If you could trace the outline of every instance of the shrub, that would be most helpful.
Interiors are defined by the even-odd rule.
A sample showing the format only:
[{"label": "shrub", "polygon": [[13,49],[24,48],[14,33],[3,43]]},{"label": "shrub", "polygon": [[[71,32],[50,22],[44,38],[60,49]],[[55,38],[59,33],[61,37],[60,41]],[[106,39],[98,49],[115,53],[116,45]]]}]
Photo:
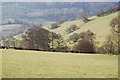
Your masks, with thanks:
[{"label": "shrub", "polygon": [[74,24],[72,25],[68,28],[66,30],[67,33],[71,33],[78,29],[79,29],[77,25]]},{"label": "shrub", "polygon": [[68,41],[73,41],[74,43],[78,41],[80,37],[79,38],[79,34],[75,33],[69,37]]},{"label": "shrub", "polygon": [[93,42],[89,42],[91,41],[87,39],[83,39],[79,41],[73,48],[74,51],[77,51],[87,53],[93,53],[94,51],[94,47],[92,43]]}]

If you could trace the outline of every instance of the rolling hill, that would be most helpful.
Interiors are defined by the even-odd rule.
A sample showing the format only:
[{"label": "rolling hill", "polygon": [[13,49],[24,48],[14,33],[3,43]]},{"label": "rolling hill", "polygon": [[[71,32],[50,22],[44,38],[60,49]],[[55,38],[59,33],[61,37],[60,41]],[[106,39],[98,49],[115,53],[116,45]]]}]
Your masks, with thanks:
[{"label": "rolling hill", "polygon": [[24,2],[3,2],[2,5],[2,11],[3,9],[2,14],[3,14],[2,17],[4,19],[11,19],[9,18],[18,19],[28,19],[33,18],[31,19],[35,18],[33,19],[39,18],[46,19],[44,20],[50,21],[52,20],[53,21],[57,20],[61,18],[65,20],[69,20],[74,19],[74,20],[79,17],[81,11],[85,11],[89,13],[90,15],[94,15],[98,12],[102,10],[104,10],[112,7],[118,4],[117,2],[49,2],[51,3],[47,2],[26,2],[28,3]]},{"label": "rolling hill", "polygon": [[[118,78],[118,55],[110,55],[106,54],[103,52],[100,53],[96,52],[96,54],[81,53],[81,52],[77,53],[63,52],[47,52],[46,48],[41,51],[34,51],[34,49],[38,50],[42,49],[42,48],[39,42],[43,42],[42,45],[44,45],[43,43],[50,43],[48,38],[49,34],[44,36],[42,35],[46,33],[49,33],[48,31],[44,32],[44,30],[38,30],[38,26],[37,26],[30,24],[26,26],[22,23],[18,23],[10,24],[12,23],[8,21],[4,23],[10,23],[8,24],[0,24],[0,37],[3,38],[3,36],[8,38],[7,41],[11,41],[9,43],[1,41],[0,40],[0,44],[5,44],[4,43],[8,44],[8,46],[3,46],[1,45],[0,52],[0,78],[53,78]],[[95,34],[96,40],[97,41],[99,41],[99,45],[103,45],[101,44],[106,40],[106,36],[110,33],[111,33],[111,28],[109,24],[112,19],[118,16],[118,12],[105,16],[99,17],[93,16],[91,16],[96,14],[95,12],[101,11],[101,10],[109,8],[115,5],[116,3],[113,4],[109,3],[101,3],[98,5],[95,3],[91,3],[87,4],[79,3],[47,3],[28,3],[9,3],[9,2],[3,4],[4,13],[3,18],[4,20],[8,19],[24,20],[23,22],[33,23],[39,25],[41,24],[39,23],[45,24],[43,28],[56,33],[61,34],[64,39],[67,40],[72,34],[76,33],[80,33],[85,31],[90,30]],[[81,20],[76,20],[76,17],[72,16],[71,18],[71,12],[77,11],[79,10],[82,9],[90,13],[92,12],[90,19],[92,20],[86,23],[85,23]],[[64,22],[58,28],[54,29],[50,29],[45,25],[49,24],[48,25],[52,23],[59,18],[63,18],[61,17],[65,17]],[[73,24],[77,25],[79,28],[71,33],[66,33],[66,29],[69,28]],[[31,34],[25,34],[24,32],[28,29],[32,28],[35,27],[35,29],[32,29],[26,32]],[[61,39],[57,39],[58,44],[63,42],[66,43],[66,42],[62,40],[62,37],[60,43],[59,40]],[[26,37],[23,41],[21,41],[23,37],[21,36],[24,34],[29,36],[23,36]],[[65,46],[68,46],[73,47],[74,44],[69,44]],[[29,44],[34,47],[33,48],[33,49],[29,48]],[[37,13],[41,13],[45,16],[39,16],[41,15]],[[55,51],[62,51],[60,50],[56,48]],[[22,50],[17,46],[23,47]],[[28,46],[27,47],[25,51],[24,46]],[[50,49],[50,51],[54,51],[54,49]],[[75,15],[80,14],[77,12],[78,13],[73,15]],[[13,39],[9,38],[13,36]],[[24,43],[28,43],[24,45],[22,45]],[[11,47],[12,43],[14,47]],[[86,48],[90,46],[88,46],[83,47]],[[6,47],[3,50],[2,47]],[[53,42],[54,40],[49,40]],[[77,15],[77,19],[79,18]],[[32,33],[29,31],[33,31]],[[60,37],[59,35],[56,37]],[[15,41],[14,39],[15,37],[16,39]],[[58,45],[59,47],[62,45]],[[54,36],[51,36],[50,38]],[[37,37],[36,35],[37,32]]]},{"label": "rolling hill", "polygon": [[[75,2],[75,3],[70,2],[66,3],[64,2],[58,3],[60,2],[46,3],[48,2],[40,3],[42,2],[37,3],[33,3],[29,2],[30,3],[18,2],[20,3],[14,2],[10,2],[12,3],[7,2],[3,2],[2,5],[2,21],[0,20],[1,23],[4,24],[9,23],[9,20],[12,19],[17,21],[18,22],[22,22],[21,25],[23,25],[24,26],[18,30],[21,30],[23,33],[26,26],[25,24],[29,25],[29,27],[35,27],[37,25],[38,27],[40,23],[41,24],[44,26],[51,24],[51,22],[55,22],[56,20],[63,19],[66,21],[70,21],[71,22],[66,22],[66,23],[61,25],[64,27],[68,27],[67,26],[74,23],[78,24],[79,28],[83,22],[79,21],[71,21],[72,20],[76,20],[80,18],[80,15],[82,11],[83,11],[87,12],[89,16],[97,15],[95,14],[103,10],[105,10],[117,5],[117,2],[108,2],[104,3],[96,2],[90,2],[86,3],[82,2]],[[8,30],[4,33],[2,35],[6,37],[4,38],[9,38],[10,36],[17,35],[19,31],[13,29],[13,31],[17,31],[13,33],[12,32]],[[17,29],[19,27],[16,25],[20,25],[17,23],[16,23],[13,25],[10,24],[11,28],[12,26],[14,27],[15,25]],[[7,27],[9,28],[9,25],[4,25],[2,28]],[[67,34],[66,37],[67,39]],[[0,39],[1,41],[1,37]],[[11,29],[12,31],[12,28]],[[22,29],[23,28],[23,31]]]},{"label": "rolling hill", "polygon": [[[62,35],[65,39],[66,41],[69,37],[69,36],[73,34],[74,33],[80,33],[84,31],[90,30],[95,33],[96,39],[96,40],[100,42],[101,45],[104,41],[105,41],[106,37],[111,31],[110,32],[111,29],[110,24],[109,26],[111,20],[116,17],[118,16],[118,12],[114,13],[110,15],[101,17],[97,17],[96,19],[89,21],[91,22],[85,23],[81,20],[69,21],[62,24],[61,24],[59,28],[53,30],[49,30],[51,31]],[[70,27],[73,23],[74,24],[78,26],[79,28],[79,29],[69,34],[66,34],[66,29]]]}]

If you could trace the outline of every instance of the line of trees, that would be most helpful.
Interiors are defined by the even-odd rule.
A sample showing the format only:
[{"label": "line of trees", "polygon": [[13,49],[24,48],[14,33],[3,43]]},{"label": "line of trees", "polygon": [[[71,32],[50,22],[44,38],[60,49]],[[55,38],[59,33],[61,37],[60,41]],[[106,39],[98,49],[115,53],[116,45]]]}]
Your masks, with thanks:
[{"label": "line of trees", "polygon": [[[32,28],[28,30],[22,35],[22,39],[20,40],[18,40],[13,37],[9,39],[5,40],[3,40],[3,46],[8,47],[6,48],[12,47],[16,47],[26,49],[32,49],[47,50],[51,50],[64,51],[68,50],[66,51],[70,51],[70,49],[67,44],[68,41],[65,41],[63,37],[59,34],[57,34],[53,32],[49,32],[48,30],[42,28],[36,27],[38,28]],[[89,30],[88,31],[80,33],[81,34],[77,34],[77,33],[72,35],[69,40],[69,41],[73,41],[75,44],[78,40],[78,44],[74,46],[75,47],[71,50],[74,51],[85,52],[89,53],[90,51],[90,53],[94,51],[93,48],[92,36],[95,34]],[[85,47],[89,47],[89,48],[85,48]],[[89,49],[90,47],[92,49]],[[81,39],[83,40],[80,40]]]},{"label": "line of trees", "polygon": [[[7,48],[11,47],[15,48],[13,47],[17,48],[15,47],[26,49],[31,49],[35,50],[33,49],[37,50],[35,49],[42,50],[50,50],[65,51],[71,51],[69,47],[68,47],[66,43],[67,43],[64,39],[60,34],[57,34],[53,32],[49,32],[48,30],[41,28],[32,28],[28,30],[22,35],[22,39],[20,40],[18,40],[13,37],[7,40],[3,40],[3,46],[7,47]],[[91,39],[93,38],[89,38],[93,35],[90,36],[90,35],[92,32],[88,30],[88,31],[84,33],[87,34],[83,37],[81,37],[85,40],[80,41],[80,45],[78,42],[78,46],[77,44],[75,48],[74,46],[74,49],[72,49],[73,52],[77,51],[82,52],[89,52],[87,53],[91,52],[90,53],[94,51],[92,50],[91,50],[93,47],[92,45],[91,47],[91,42],[92,44]],[[90,51],[87,51],[85,47],[89,47],[92,48],[90,49],[86,48]],[[80,38],[79,36],[78,40]],[[83,46],[84,45],[86,46]],[[78,48],[79,47],[81,48]]]},{"label": "line of trees", "polygon": [[13,37],[9,38],[11,39],[2,39],[1,44],[0,45],[3,46],[8,47],[6,48],[13,47],[20,47],[20,40],[17,39]]},{"label": "line of trees", "polygon": [[57,34],[53,32],[49,32],[48,30],[41,28],[33,28],[31,29],[30,29],[24,34],[22,38],[23,38],[22,43],[22,47],[32,49],[41,49],[42,51],[42,49],[46,50],[44,49],[49,50],[54,50],[52,49],[60,50],[64,50],[62,49],[66,50],[67,48],[67,47],[64,40],[60,34]]},{"label": "line of trees", "polygon": [[54,23],[51,24],[49,28],[52,29],[54,29],[59,28],[62,23],[64,23],[64,19],[60,19],[58,20]]},{"label": "line of trees", "polygon": [[28,30],[22,35],[22,39],[20,40],[18,40],[13,37],[7,40],[3,40],[3,46],[10,47],[18,47],[28,49],[34,49],[45,50],[49,50],[66,51],[70,51],[71,49],[68,47],[67,42],[71,43],[71,41],[73,42],[72,45],[74,42],[74,47],[73,45],[72,51],[78,52],[89,53],[94,53],[96,52],[104,54],[119,54],[120,52],[120,24],[119,26],[120,22],[120,18],[119,16],[115,18],[110,22],[111,30],[111,34],[109,34],[106,38],[106,40],[102,46],[98,47],[96,47],[95,36],[95,34],[91,31],[89,30],[84,32],[78,33],[80,34],[75,33],[72,35],[70,37],[66,42],[63,37],[59,34],[53,33],[55,32],[50,32],[47,30],[42,28],[36,27],[37,28],[32,28]]},{"label": "line of trees", "polygon": [[94,38],[92,37],[96,35],[92,32],[93,31],[88,30],[80,33],[74,33],[69,37],[67,41],[71,44],[74,43],[75,43],[82,39],[86,38],[90,39],[88,38]]},{"label": "line of trees", "polygon": [[59,34],[57,34],[53,32],[49,32],[48,30],[41,28],[32,28],[28,30],[22,35],[22,39],[20,40],[18,40],[13,37],[9,39],[6,39],[2,40],[2,44],[4,44],[0,46],[4,46],[8,48],[11,47],[18,47],[28,49],[33,49],[48,50],[67,50],[68,48],[66,45],[66,44],[63,37]]},{"label": "line of trees", "polygon": [[49,41],[49,45],[50,49],[63,50],[67,50],[68,48],[63,37],[59,34],[53,33],[55,32],[50,32],[48,35]]},{"label": "line of trees", "polygon": [[118,11],[120,11],[120,4],[118,4],[118,6],[113,7],[109,9],[102,11],[96,14],[98,17],[104,16],[107,15],[114,13]]}]

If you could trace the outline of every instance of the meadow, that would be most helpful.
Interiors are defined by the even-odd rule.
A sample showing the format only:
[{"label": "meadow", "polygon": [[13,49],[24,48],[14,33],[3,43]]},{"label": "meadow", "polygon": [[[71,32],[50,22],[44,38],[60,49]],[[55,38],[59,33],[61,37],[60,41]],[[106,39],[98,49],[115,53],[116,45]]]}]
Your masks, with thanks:
[{"label": "meadow", "polygon": [[2,77],[5,78],[117,78],[118,76],[118,56],[114,55],[93,54],[73,53],[65,53],[67,54],[60,52],[50,52],[34,51],[20,50],[4,49],[4,50],[0,50],[1,51],[2,51]]},{"label": "meadow", "polygon": [[[119,12],[118,12],[105,16],[101,17],[97,17],[89,22],[88,23],[84,23],[82,20],[78,20],[70,21],[64,23],[59,26],[62,26],[54,30],[50,30],[56,33],[61,34],[64,38],[66,41],[72,34],[76,33],[80,33],[85,31],[90,30],[95,34],[96,40],[97,41],[99,42],[99,46],[100,45],[106,40],[106,36],[110,34],[111,30],[110,22],[111,22],[113,18],[117,17]],[[72,25],[74,24],[76,25],[80,28],[79,29],[69,34],[66,34],[66,29],[68,28]]]}]

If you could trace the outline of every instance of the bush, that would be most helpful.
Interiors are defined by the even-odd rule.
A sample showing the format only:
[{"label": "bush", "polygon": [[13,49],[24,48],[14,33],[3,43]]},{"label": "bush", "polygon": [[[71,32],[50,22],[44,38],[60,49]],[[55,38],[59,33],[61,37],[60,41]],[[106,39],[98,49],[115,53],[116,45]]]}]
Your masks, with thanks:
[{"label": "bush", "polygon": [[66,30],[67,33],[71,33],[78,29],[79,29],[77,25],[74,24],[72,25],[68,28]]},{"label": "bush", "polygon": [[90,40],[86,39],[83,39],[79,41],[73,48],[74,51],[77,51],[87,53],[93,53],[94,51],[94,47],[92,43],[91,44]]},{"label": "bush", "polygon": [[63,37],[59,34],[53,33],[55,32],[50,32],[48,35],[50,43],[49,41],[49,45],[50,49],[59,50],[65,50],[69,47],[67,47]]},{"label": "bush", "polygon": [[87,23],[87,22],[91,21],[90,20],[86,18],[82,20],[84,21],[83,22]]},{"label": "bush", "polygon": [[78,41],[80,39],[89,38],[87,39],[92,39],[94,37],[91,37],[95,34],[91,31],[89,30],[85,32],[81,32],[80,34],[75,33],[71,35],[68,39],[69,43],[74,42],[74,43]]},{"label": "bush", "polygon": [[73,41],[74,43],[78,41],[80,39],[79,34],[75,33],[69,37],[68,41]]}]

